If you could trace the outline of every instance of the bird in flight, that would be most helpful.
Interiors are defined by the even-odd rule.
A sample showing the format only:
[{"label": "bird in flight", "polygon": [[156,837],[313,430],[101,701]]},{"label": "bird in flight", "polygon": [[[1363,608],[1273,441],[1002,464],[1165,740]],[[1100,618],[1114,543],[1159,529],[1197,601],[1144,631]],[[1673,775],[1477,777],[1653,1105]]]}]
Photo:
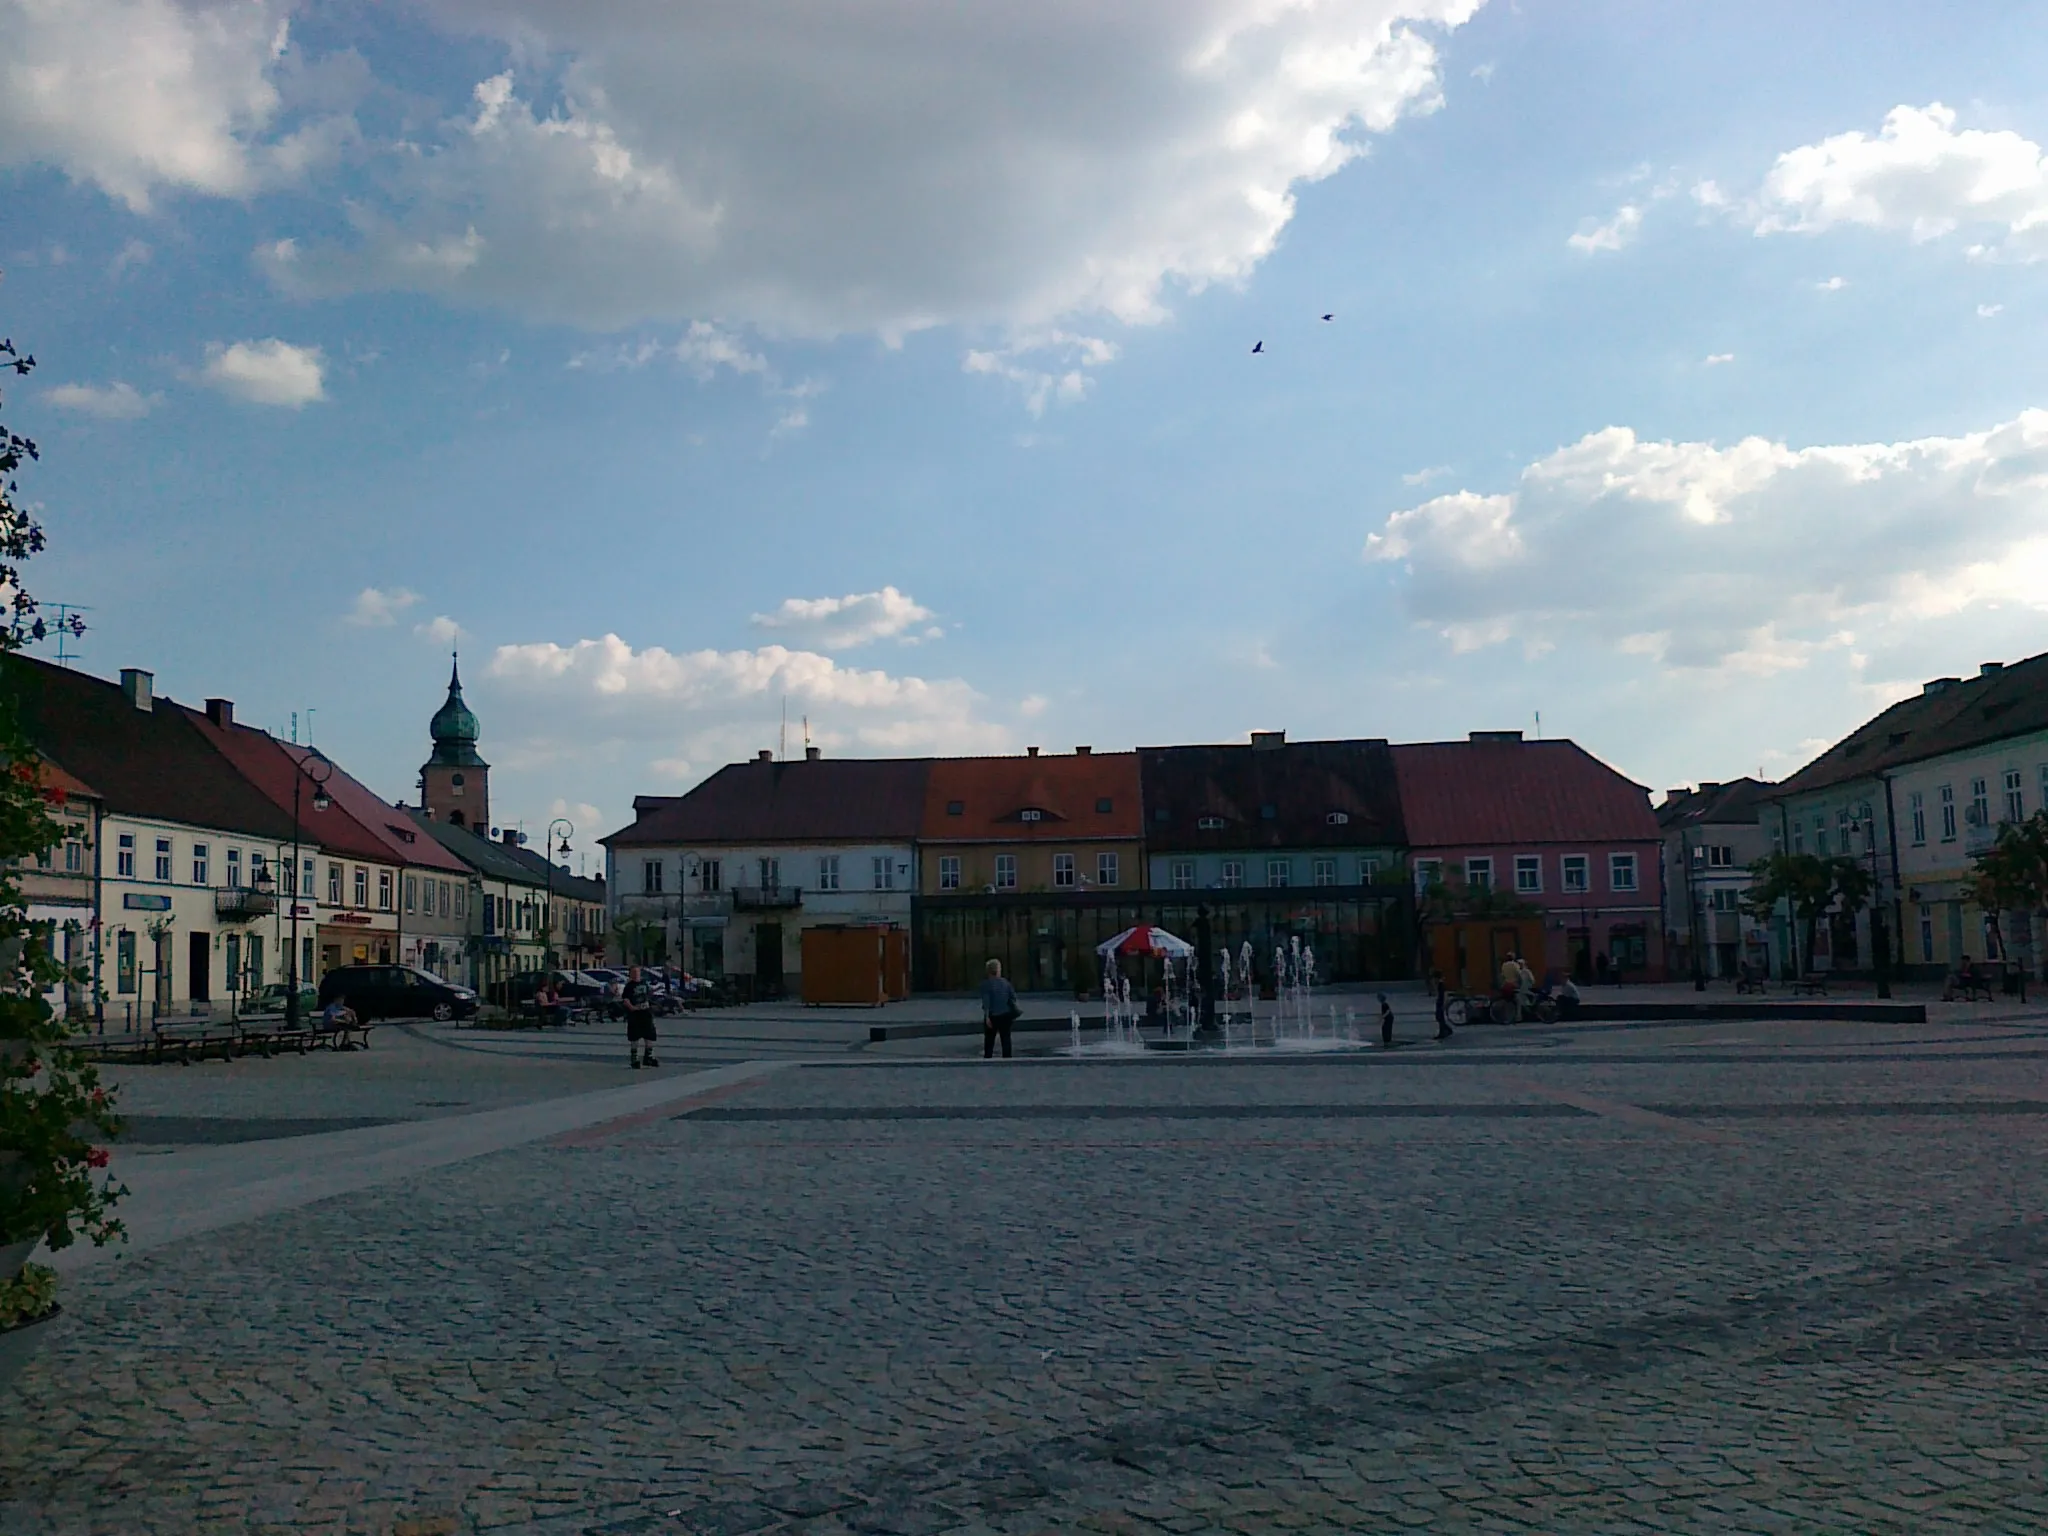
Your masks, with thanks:
[{"label": "bird in flight", "polygon": [[1333,313],[1323,313],[1320,317],[1322,321],[1327,322],[1331,321],[1335,318]]},{"label": "bird in flight", "polygon": [[1263,352],[1263,340],[1259,340],[1251,350],[1253,354],[1259,354]]}]

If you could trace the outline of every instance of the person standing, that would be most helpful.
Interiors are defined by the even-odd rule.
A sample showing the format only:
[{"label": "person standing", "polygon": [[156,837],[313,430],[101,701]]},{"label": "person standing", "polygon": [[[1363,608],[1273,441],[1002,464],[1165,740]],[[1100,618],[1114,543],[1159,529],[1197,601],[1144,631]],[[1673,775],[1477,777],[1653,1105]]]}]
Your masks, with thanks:
[{"label": "person standing", "polygon": [[1386,993],[1377,994],[1380,1013],[1381,1043],[1384,1048],[1391,1048],[1394,1044],[1394,1012]]},{"label": "person standing", "polygon": [[640,966],[636,964],[630,967],[627,980],[619,996],[626,1016],[630,1066],[634,1068],[658,1066],[654,1050],[656,1036],[654,1021],[652,987],[643,979]]},{"label": "person standing", "polygon": [[1447,984],[1441,971],[1431,971],[1434,996],[1434,1010],[1437,1029],[1435,1038],[1440,1041],[1450,1038],[1454,1032],[1448,1020],[1448,1003]]},{"label": "person standing", "polygon": [[1000,1035],[1003,1058],[1012,1058],[1012,1028],[1020,1012],[1015,991],[1012,985],[1002,974],[1001,961],[992,958],[987,961],[980,993],[984,1017],[984,1060],[993,1058],[996,1040]]},{"label": "person standing", "polygon": [[1533,972],[1523,957],[1517,955],[1515,959],[1516,973],[1516,1004],[1518,1021],[1526,1021],[1532,1014],[1536,981]]}]

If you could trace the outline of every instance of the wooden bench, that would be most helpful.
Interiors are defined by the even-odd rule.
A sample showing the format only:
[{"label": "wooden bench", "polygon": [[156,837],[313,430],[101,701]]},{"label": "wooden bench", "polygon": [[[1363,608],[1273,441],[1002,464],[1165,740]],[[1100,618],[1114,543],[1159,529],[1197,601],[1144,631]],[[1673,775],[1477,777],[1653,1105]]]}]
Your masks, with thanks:
[{"label": "wooden bench", "polygon": [[168,1023],[158,1023],[154,1030],[154,1060],[161,1062],[174,1051],[180,1064],[189,1064],[196,1054],[201,1060],[211,1051],[218,1050],[223,1056],[234,1053],[240,1038],[239,1028],[228,1020],[192,1019]]},{"label": "wooden bench", "polygon": [[1761,995],[1767,994],[1769,987],[1769,976],[1762,968],[1745,965],[1740,968],[1736,981],[1736,990],[1738,995],[1750,993]]},{"label": "wooden bench", "polygon": [[1794,995],[1829,995],[1829,982],[1826,973],[1805,973],[1791,984],[1791,990]]},{"label": "wooden bench", "polygon": [[1966,1001],[1991,1001],[2003,984],[2004,976],[2003,966],[1978,965],[1967,972],[1952,973],[1946,980],[1943,995],[1943,1001],[1955,1001],[1959,996]]}]

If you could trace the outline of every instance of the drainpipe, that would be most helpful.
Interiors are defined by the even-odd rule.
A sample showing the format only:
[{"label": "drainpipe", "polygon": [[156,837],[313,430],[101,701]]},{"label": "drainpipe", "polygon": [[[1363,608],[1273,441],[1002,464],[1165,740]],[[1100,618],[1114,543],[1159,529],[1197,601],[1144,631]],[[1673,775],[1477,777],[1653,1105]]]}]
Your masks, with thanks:
[{"label": "drainpipe", "polygon": [[1893,778],[1888,772],[1879,775],[1884,788],[1889,860],[1891,866],[1893,923],[1888,942],[1896,945],[1896,951],[1902,967],[1904,963],[1905,947],[1904,939],[1902,887],[1895,812]]},{"label": "drainpipe", "polygon": [[94,915],[92,984],[96,1033],[104,1034],[105,1012],[103,984],[103,941],[106,931],[103,903],[103,853],[105,810],[104,802],[95,800],[93,844],[93,893],[92,910]]}]

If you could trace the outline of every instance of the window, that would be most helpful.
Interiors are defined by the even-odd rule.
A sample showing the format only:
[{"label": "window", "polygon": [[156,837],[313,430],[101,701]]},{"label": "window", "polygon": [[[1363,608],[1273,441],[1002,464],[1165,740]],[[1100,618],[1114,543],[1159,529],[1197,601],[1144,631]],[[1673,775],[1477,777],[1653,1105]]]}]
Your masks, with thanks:
[{"label": "window", "polygon": [[1113,810],[1113,797],[1100,797],[1096,800],[1095,807],[1097,814],[1111,814]]},{"label": "window", "polygon": [[119,834],[117,838],[117,877],[133,879],[136,875],[136,837],[132,834]]},{"label": "window", "polygon": [[1360,884],[1370,885],[1378,881],[1381,871],[1381,861],[1375,857],[1366,857],[1359,860]]},{"label": "window", "polygon": [[1280,888],[1289,886],[1291,882],[1291,861],[1284,859],[1267,859],[1265,867],[1265,882],[1268,887]]},{"label": "window", "polygon": [[172,844],[169,838],[160,838],[155,840],[155,879],[168,883],[173,878],[172,869]]},{"label": "window", "polygon": [[231,889],[240,889],[242,885],[242,850],[230,847],[227,851],[227,886]]},{"label": "window", "polygon": [[1326,824],[1333,826],[1339,826],[1348,825],[1350,818],[1349,813],[1339,810],[1333,810],[1326,814]]},{"label": "window", "polygon": [[660,895],[664,888],[664,862],[657,858],[651,858],[643,860],[643,895]]},{"label": "window", "polygon": [[995,885],[998,890],[1014,890],[1017,886],[1017,865],[1016,856],[1011,854],[998,854],[995,860]]},{"label": "window", "polygon": [[1225,824],[1224,818],[1217,815],[1206,815],[1198,818],[1198,828],[1202,830],[1221,830]]},{"label": "window", "polygon": [[[404,911],[409,915],[417,910],[418,889],[419,883],[416,876],[406,875],[404,885]],[[432,888],[429,883],[428,892],[431,901]]]},{"label": "window", "polygon": [[1941,818],[1941,842],[1952,842],[1956,840],[1957,834],[1956,809],[1954,789],[1952,785],[1941,785],[1938,790]]},{"label": "window", "polygon": [[1738,892],[1730,887],[1719,887],[1710,892],[1710,906],[1712,910],[1724,913],[1738,911]]},{"label": "window", "polygon": [[269,877],[265,855],[260,852],[252,852],[250,859],[251,885],[262,886]]},{"label": "window", "polygon": [[329,863],[327,874],[327,904],[337,907],[342,906],[342,867],[336,863]]},{"label": "window", "polygon": [[1813,825],[1815,852],[1819,857],[1828,857],[1829,851],[1826,816],[1817,813],[1813,818]]},{"label": "window", "polygon": [[1987,784],[1986,779],[1979,777],[1971,780],[1971,798],[1967,820],[1973,825],[1980,827],[1986,826],[1990,823]]},{"label": "window", "polygon": [[1313,885],[1333,887],[1337,885],[1337,861],[1333,858],[1318,858],[1313,861],[1312,874]]},{"label": "window", "polygon": [[962,874],[962,861],[958,855],[943,855],[939,861],[939,886],[941,890],[957,890],[961,888]]},{"label": "window", "polygon": [[760,860],[760,883],[763,889],[771,889],[779,885],[779,858],[765,857]]},{"label": "window", "polygon": [[1541,858],[1537,855],[1516,855],[1514,863],[1514,887],[1517,893],[1536,893],[1542,891]]},{"label": "window", "polygon": [[1588,857],[1584,855],[1564,855],[1561,860],[1561,884],[1563,892],[1582,894],[1588,892],[1590,883]]},{"label": "window", "polygon": [[1035,823],[1041,821],[1043,813],[1037,809],[1026,809],[1020,812],[1020,820],[1027,823]]},{"label": "window", "polygon": [[368,869],[363,866],[355,866],[353,872],[353,907],[358,910],[366,910],[369,905],[369,890]]},{"label": "window", "polygon": [[1931,907],[1922,904],[1919,908],[1919,929],[1924,962],[1931,963],[1935,960],[1934,926]]},{"label": "window", "polygon": [[1419,893],[1442,881],[1442,861],[1433,859],[1417,859],[1413,865],[1416,888]]},{"label": "window", "polygon": [[[468,888],[466,884],[453,884],[453,916],[457,918],[467,918],[467,896]],[[447,909],[445,903],[443,909],[445,914]]]},{"label": "window", "polygon": [[1911,791],[1908,798],[1910,825],[1910,838],[1913,846],[1924,846],[1926,839],[1926,813],[1923,793],[1919,791]]},{"label": "window", "polygon": [[135,932],[124,930],[116,935],[116,962],[117,992],[131,994],[137,992],[137,937]]},{"label": "window", "polygon": [[872,858],[872,871],[873,889],[885,891],[894,889],[894,866],[893,857],[888,855],[879,855]]},{"label": "window", "polygon": [[[1157,823],[1165,823],[1171,820],[1171,813],[1169,808],[1162,806],[1155,809],[1154,818]],[[2048,775],[2048,767],[2044,767],[2044,775]]]},{"label": "window", "polygon": [[716,893],[722,889],[722,861],[715,859],[701,860],[699,867],[700,881],[700,891],[706,893]]},{"label": "window", "polygon": [[311,857],[303,860],[303,891],[310,896],[316,888],[315,869],[315,862]]},{"label": "window", "polygon": [[209,883],[209,845],[204,843],[194,843],[192,853],[192,883],[203,887]]},{"label": "window", "polygon": [[264,941],[261,934],[253,934],[248,937],[246,947],[246,963],[247,991],[260,991],[265,984]]},{"label": "window", "polygon": [[949,816],[964,816],[964,802],[959,800],[953,800],[948,802],[945,813]]},{"label": "window", "polygon": [[391,911],[393,907],[394,883],[393,871],[386,869],[378,872],[378,905],[380,910]]},{"label": "window", "polygon": [[1612,853],[1610,857],[1610,888],[1617,892],[1628,892],[1637,890],[1637,856],[1633,853]]},{"label": "window", "polygon": [[1277,820],[1277,806],[1271,803],[1261,804],[1260,814],[1263,820]]},{"label": "window", "polygon": [[78,839],[70,839],[64,843],[64,868],[67,873],[82,873],[84,846]]},{"label": "window", "polygon": [[1791,822],[1792,847],[1794,854],[1802,854],[1805,850],[1805,824],[1803,820],[1795,819]]},{"label": "window", "polygon": [[224,947],[225,953],[225,968],[227,988],[230,992],[239,991],[241,982],[242,948],[240,934],[229,933],[225,937]]},{"label": "window", "polygon": [[818,874],[818,890],[823,891],[837,891],[841,889],[840,857],[836,855],[820,856]]},{"label": "window", "polygon": [[1113,887],[1119,885],[1119,855],[1114,852],[1099,852],[1097,860],[1097,885],[1104,887]]},{"label": "window", "polygon": [[2022,774],[2018,769],[2005,771],[2004,778],[2004,821],[2017,822],[2024,820]]},{"label": "window", "polygon": [[1053,883],[1056,888],[1070,888],[1076,885],[1076,865],[1075,856],[1070,853],[1056,853],[1053,862]]},{"label": "window", "polygon": [[1473,857],[1467,859],[1465,869],[1465,882],[1471,890],[1490,890],[1493,885],[1493,862],[1491,857]]},{"label": "window", "polygon": [[1174,890],[1192,890],[1195,885],[1195,866],[1192,860],[1176,860],[1171,865],[1171,885]]},{"label": "window", "polygon": [[1710,845],[1707,850],[1707,859],[1708,867],[1718,869],[1728,869],[1734,866],[1734,851],[1732,845]]},{"label": "window", "polygon": [[1238,860],[1225,860],[1222,866],[1222,887],[1232,889],[1241,888],[1244,884],[1244,863]]}]

